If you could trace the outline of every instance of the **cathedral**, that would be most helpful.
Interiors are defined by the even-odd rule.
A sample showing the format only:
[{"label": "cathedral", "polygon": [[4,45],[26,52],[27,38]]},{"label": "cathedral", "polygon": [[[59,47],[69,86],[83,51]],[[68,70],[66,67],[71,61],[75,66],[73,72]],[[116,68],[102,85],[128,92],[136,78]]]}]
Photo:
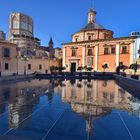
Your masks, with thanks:
[{"label": "cathedral", "polygon": [[57,66],[61,66],[61,54],[56,57],[55,55],[55,51],[54,44],[52,38],[50,40],[48,46],[43,47],[42,45],[41,47],[41,43],[40,39],[34,36],[34,26],[33,19],[29,16],[22,13],[13,13],[10,15],[9,26],[9,33],[8,40],[6,40],[5,33],[2,31],[0,31],[0,76],[15,75],[22,75],[38,73],[42,73],[42,74],[50,72],[50,68],[52,65]]},{"label": "cathedral", "polygon": [[113,31],[106,29],[101,25],[96,22],[96,14],[97,14],[94,8],[90,8],[89,12],[88,13],[88,21],[87,25],[77,32],[72,35],[72,42],[62,43],[63,49],[63,66],[66,67],[66,71],[70,71],[77,72],[79,67],[92,67],[93,71],[103,71],[103,65],[106,65],[108,69],[106,70],[113,73],[116,69],[116,67],[120,65],[120,63],[128,67],[136,61],[138,57],[138,52],[140,44],[140,38],[136,36],[131,36],[114,38],[113,35]]}]

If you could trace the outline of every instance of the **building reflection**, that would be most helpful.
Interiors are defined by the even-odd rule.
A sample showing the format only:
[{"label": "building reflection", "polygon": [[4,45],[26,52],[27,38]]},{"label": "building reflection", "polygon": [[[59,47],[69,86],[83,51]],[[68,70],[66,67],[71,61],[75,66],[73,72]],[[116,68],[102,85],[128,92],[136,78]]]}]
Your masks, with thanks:
[{"label": "building reflection", "polygon": [[9,114],[9,122],[10,128],[18,128],[20,123],[25,120],[28,116],[32,114],[33,108],[33,107],[39,103],[39,94],[37,93],[40,93],[40,89],[36,88],[33,89],[27,88],[28,89],[24,88],[26,89],[17,90],[18,94],[16,98],[15,99],[15,100],[10,101],[9,106],[8,104]]},{"label": "building reflection", "polygon": [[63,102],[66,102],[70,104],[73,111],[78,113],[82,115],[80,116],[83,116],[86,122],[86,124],[87,138],[90,139],[92,130],[94,129],[93,122],[98,118],[102,116],[104,116],[112,112],[112,109],[118,109],[130,111],[131,110],[131,106],[130,101],[131,95],[122,89],[113,81],[87,80],[76,80],[75,82],[71,81],[65,81],[65,87],[62,87],[62,98]]},{"label": "building reflection", "polygon": [[131,95],[129,94],[117,85],[116,85],[114,81],[100,81],[96,80],[92,81],[88,80],[81,80],[83,81],[76,80],[74,84],[72,84],[72,86],[70,81],[65,81],[65,86],[62,87],[62,100],[71,104],[72,107],[75,111],[80,113],[82,111],[80,110],[86,109],[82,106],[86,106],[87,107],[89,104],[96,107],[98,106],[103,107],[115,108],[120,109],[125,109],[129,110],[130,108],[130,99]]},{"label": "building reflection", "polygon": [[136,98],[134,98],[133,95],[130,99],[131,101],[130,105],[131,103],[131,107],[132,109],[131,114],[138,116],[140,119],[140,100]]},{"label": "building reflection", "polygon": [[62,102],[69,103],[73,111],[81,115],[84,119],[86,123],[85,125],[85,129],[87,133],[87,139],[90,139],[92,137],[94,128],[94,122],[100,117],[105,116],[111,113],[113,109],[117,109],[127,111],[140,117],[140,101],[132,96],[127,92],[121,88],[112,80],[107,81],[99,80],[77,80],[73,79],[69,80],[51,79],[53,80],[35,80],[24,82],[19,82],[16,84],[6,85],[0,86],[0,115],[2,115],[8,107],[8,112],[9,128],[17,128],[22,127],[29,124],[31,117],[28,117],[34,112],[35,108],[40,102],[40,97],[45,96],[47,100],[46,102],[51,105],[53,98],[54,100],[54,95],[60,96],[62,98]]},{"label": "building reflection", "polygon": [[5,112],[6,108],[7,101],[9,100],[10,93],[10,89],[9,88],[3,89],[3,92],[2,93],[0,89],[0,115],[1,115]]},{"label": "building reflection", "polygon": [[40,96],[45,95],[46,95],[45,91],[50,87],[49,81],[44,80],[44,81],[33,80],[33,81],[20,82],[16,84],[6,85],[1,86],[0,89],[0,114],[4,113],[6,110],[6,105],[8,109],[8,116],[9,124],[9,128],[17,128],[21,126],[22,127],[21,123],[24,122],[24,125],[28,124],[30,120],[30,116],[34,110],[35,109],[33,108],[39,104]]}]

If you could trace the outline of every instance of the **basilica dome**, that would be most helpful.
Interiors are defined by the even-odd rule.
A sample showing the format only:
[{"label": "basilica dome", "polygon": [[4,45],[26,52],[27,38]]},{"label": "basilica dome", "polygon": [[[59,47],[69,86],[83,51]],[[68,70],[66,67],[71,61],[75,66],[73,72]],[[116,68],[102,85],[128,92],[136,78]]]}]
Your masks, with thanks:
[{"label": "basilica dome", "polygon": [[85,27],[81,29],[81,31],[85,31],[97,29],[104,29],[104,27],[103,26],[96,23],[88,23]]},{"label": "basilica dome", "polygon": [[72,42],[88,41],[95,40],[105,39],[109,39],[113,38],[113,32],[110,30],[106,29],[101,25],[97,23],[96,22],[96,11],[92,8],[91,8],[88,13],[88,22],[86,26],[82,28],[79,32],[74,33],[72,36]]}]

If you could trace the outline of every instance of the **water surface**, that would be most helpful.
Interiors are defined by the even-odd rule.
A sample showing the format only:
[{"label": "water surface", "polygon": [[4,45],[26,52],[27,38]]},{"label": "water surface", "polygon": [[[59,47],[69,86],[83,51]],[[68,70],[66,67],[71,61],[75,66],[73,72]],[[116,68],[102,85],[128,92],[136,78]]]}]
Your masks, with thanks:
[{"label": "water surface", "polygon": [[131,94],[126,91],[120,87],[112,80],[45,80],[33,80],[31,81],[19,82],[15,84],[4,84],[0,86],[0,133],[1,137],[8,138],[30,140],[96,140],[124,140],[122,139],[131,140],[140,140],[140,134],[139,132],[140,128],[140,101]]}]

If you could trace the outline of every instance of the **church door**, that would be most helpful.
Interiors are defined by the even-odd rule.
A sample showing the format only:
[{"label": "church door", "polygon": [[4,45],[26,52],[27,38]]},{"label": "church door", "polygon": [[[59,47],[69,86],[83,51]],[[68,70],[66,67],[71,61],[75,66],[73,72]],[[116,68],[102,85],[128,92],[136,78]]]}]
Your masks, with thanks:
[{"label": "church door", "polygon": [[76,72],[76,63],[71,63],[71,72]]}]

